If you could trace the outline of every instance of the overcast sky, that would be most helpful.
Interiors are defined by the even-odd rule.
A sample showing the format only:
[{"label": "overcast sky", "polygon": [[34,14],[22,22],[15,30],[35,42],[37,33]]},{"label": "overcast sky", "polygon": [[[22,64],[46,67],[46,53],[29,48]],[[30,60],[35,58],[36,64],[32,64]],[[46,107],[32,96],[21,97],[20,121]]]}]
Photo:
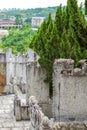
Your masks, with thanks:
[{"label": "overcast sky", "polygon": [[[0,9],[7,8],[23,8],[21,9],[26,8],[31,8],[44,7],[57,6],[62,3],[62,5],[66,5],[66,1],[68,0],[0,0]],[[84,3],[85,0],[78,0],[79,5],[82,1]]]}]

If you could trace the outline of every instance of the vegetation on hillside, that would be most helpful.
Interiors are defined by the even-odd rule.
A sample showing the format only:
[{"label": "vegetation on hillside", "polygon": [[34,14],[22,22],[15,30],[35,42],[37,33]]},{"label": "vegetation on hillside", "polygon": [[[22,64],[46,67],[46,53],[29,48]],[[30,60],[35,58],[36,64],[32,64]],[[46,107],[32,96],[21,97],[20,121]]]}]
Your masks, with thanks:
[{"label": "vegetation on hillside", "polygon": [[49,13],[55,14],[56,12],[57,7],[49,7],[47,8],[42,8],[28,9],[18,9],[14,8],[10,9],[6,10],[8,9],[4,9],[0,11],[0,19],[8,19],[15,16],[15,17],[20,16],[25,19],[26,24],[27,23],[31,23],[31,18],[34,17],[43,17],[47,18]]},{"label": "vegetation on hillside", "polygon": [[38,8],[24,9],[20,9],[14,8],[6,10],[8,9],[5,9],[1,10],[0,13],[1,15],[2,13],[6,15],[4,16],[11,17],[9,16],[14,16],[20,14],[22,14],[22,16],[26,15],[30,17],[32,16],[33,17],[39,16],[37,17],[41,16],[42,17],[48,17],[46,16],[50,13],[55,13],[57,8],[57,6],[55,7],[42,8]]},{"label": "vegetation on hillside", "polygon": [[67,4],[66,8],[62,8],[61,4],[58,8],[57,8],[55,20],[54,21],[52,20],[50,15],[49,14],[48,20],[43,23],[37,32],[32,41],[30,45],[31,48],[37,52],[40,57],[39,61],[42,67],[46,70],[47,74],[47,78],[44,80],[49,83],[50,93],[51,96],[52,94],[52,74],[53,64],[55,59],[60,58],[70,58],[74,59],[76,64],[77,64],[78,60],[83,59],[81,58],[87,59],[87,21],[86,21],[83,13],[82,12],[82,6],[78,7],[77,2],[77,0],[67,0]]},{"label": "vegetation on hillside", "polygon": [[8,48],[12,48],[12,50],[14,54],[18,54],[20,52],[21,53],[25,53],[29,47],[30,43],[35,32],[33,31],[29,25],[25,24],[22,26],[23,27],[16,29],[18,28],[13,28],[9,30],[9,34],[10,35],[3,37],[2,42],[2,44],[0,44],[0,48],[4,50],[5,52]]}]

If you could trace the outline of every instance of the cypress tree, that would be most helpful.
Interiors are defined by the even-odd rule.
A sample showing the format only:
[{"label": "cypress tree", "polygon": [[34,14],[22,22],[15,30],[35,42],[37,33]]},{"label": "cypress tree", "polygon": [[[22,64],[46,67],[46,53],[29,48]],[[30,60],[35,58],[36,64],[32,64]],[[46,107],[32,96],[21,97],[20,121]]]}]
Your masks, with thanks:
[{"label": "cypress tree", "polygon": [[57,29],[57,32],[61,39],[61,35],[63,31],[64,25],[63,12],[61,4],[60,7],[59,5],[56,12],[55,21],[54,22]]},{"label": "cypress tree", "polygon": [[60,50],[59,54],[60,52],[60,57],[63,58],[71,58],[71,49],[72,51],[71,47],[72,48],[71,44],[69,40],[69,31],[68,33],[66,29],[63,30],[61,41],[60,44]]},{"label": "cypress tree", "polygon": [[47,74],[47,78],[44,80],[49,83],[50,96],[51,94],[52,96],[52,89],[53,91],[52,82],[52,71],[54,60],[58,58],[71,58],[75,60],[77,64],[77,62],[82,58],[87,58],[87,26],[85,18],[84,20],[84,15],[82,14],[81,7],[78,7],[77,2],[77,0],[68,0],[67,3],[67,7],[63,10],[61,6],[61,4],[57,9],[56,16],[54,22],[52,21],[51,16],[52,15],[49,15],[48,20],[42,24],[32,42],[32,46],[37,53],[38,53],[40,57],[39,61],[42,67],[45,68]]},{"label": "cypress tree", "polygon": [[87,0],[85,0],[85,4],[84,2],[85,6],[85,15],[87,15]]},{"label": "cypress tree", "polygon": [[39,56],[41,52],[41,51],[45,51],[45,47],[44,49],[45,45],[45,38],[46,40],[45,35],[47,28],[47,26],[46,21],[44,21],[41,26],[38,30],[33,38],[33,41],[32,39],[31,43],[29,47],[31,48],[38,53]]},{"label": "cypress tree", "polygon": [[[51,49],[51,41],[50,43],[51,34],[53,27],[53,22],[51,16],[51,15],[50,13],[47,21],[47,28],[44,39],[45,45],[45,49],[44,47],[45,51],[45,54],[43,51],[42,54],[40,56],[40,60],[39,61],[42,67],[45,68],[47,75],[47,77],[44,81],[49,83],[49,87],[52,88],[52,64]],[[51,92],[50,96],[52,94]]]},{"label": "cypress tree", "polygon": [[69,23],[68,24],[68,28],[71,28],[72,29],[77,40],[80,45],[80,46],[84,47],[83,46],[87,46],[86,43],[87,45],[87,41],[83,38],[87,38],[85,37],[87,32],[86,28],[85,24],[86,25],[84,17],[80,9],[82,8],[79,8],[77,4],[77,0],[68,0],[67,3],[67,14]]},{"label": "cypress tree", "polygon": [[49,83],[49,86],[52,86],[52,81],[51,83],[52,79],[52,68],[51,61],[50,46],[50,38],[53,27],[53,22],[51,16],[51,14],[49,14],[48,20],[43,22],[43,23],[39,29],[37,33],[33,39],[31,43],[31,46],[30,47],[37,52],[40,57],[39,62],[41,64],[42,68],[46,70],[47,76],[47,78],[43,80],[48,83]]}]

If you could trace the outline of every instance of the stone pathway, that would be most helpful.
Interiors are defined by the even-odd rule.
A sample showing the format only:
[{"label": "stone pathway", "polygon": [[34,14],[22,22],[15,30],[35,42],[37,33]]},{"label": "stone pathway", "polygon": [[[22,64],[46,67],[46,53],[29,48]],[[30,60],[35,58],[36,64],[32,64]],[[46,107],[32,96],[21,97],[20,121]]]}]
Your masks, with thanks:
[{"label": "stone pathway", "polygon": [[6,95],[4,96],[0,96],[0,130],[29,130],[29,121],[16,121],[14,115],[14,95]]},{"label": "stone pathway", "polygon": [[6,95],[4,96],[0,96],[0,121],[2,121],[2,119],[14,119],[14,95]]}]

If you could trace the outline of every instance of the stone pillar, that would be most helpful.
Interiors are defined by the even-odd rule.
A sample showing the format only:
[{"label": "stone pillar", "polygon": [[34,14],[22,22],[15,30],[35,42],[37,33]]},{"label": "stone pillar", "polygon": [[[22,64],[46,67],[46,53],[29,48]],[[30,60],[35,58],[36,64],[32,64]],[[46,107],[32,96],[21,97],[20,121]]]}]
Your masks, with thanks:
[{"label": "stone pillar", "polygon": [[22,120],[29,120],[29,106],[25,105],[27,106],[21,106],[21,112]]},{"label": "stone pillar", "polygon": [[12,76],[16,75],[14,74],[15,72],[14,73],[15,70],[14,69],[15,57],[16,56],[12,55],[12,52],[10,48],[6,53],[6,84],[9,84],[11,79],[11,75]]},{"label": "stone pillar", "polygon": [[17,121],[20,121],[21,119],[21,104],[20,100],[16,99],[18,100],[15,100],[15,105],[14,103],[15,107],[15,116]]},{"label": "stone pillar", "polygon": [[60,114],[61,116],[60,112],[61,108],[60,109],[61,104],[60,106],[61,103],[60,102],[61,100],[60,99],[61,95],[60,97],[61,87],[61,81],[62,83],[61,78],[62,74],[68,75],[66,74],[71,75],[72,75],[74,66],[74,61],[71,59],[56,59],[53,66],[53,108],[52,106],[53,112],[53,117],[55,120],[60,121]]}]

